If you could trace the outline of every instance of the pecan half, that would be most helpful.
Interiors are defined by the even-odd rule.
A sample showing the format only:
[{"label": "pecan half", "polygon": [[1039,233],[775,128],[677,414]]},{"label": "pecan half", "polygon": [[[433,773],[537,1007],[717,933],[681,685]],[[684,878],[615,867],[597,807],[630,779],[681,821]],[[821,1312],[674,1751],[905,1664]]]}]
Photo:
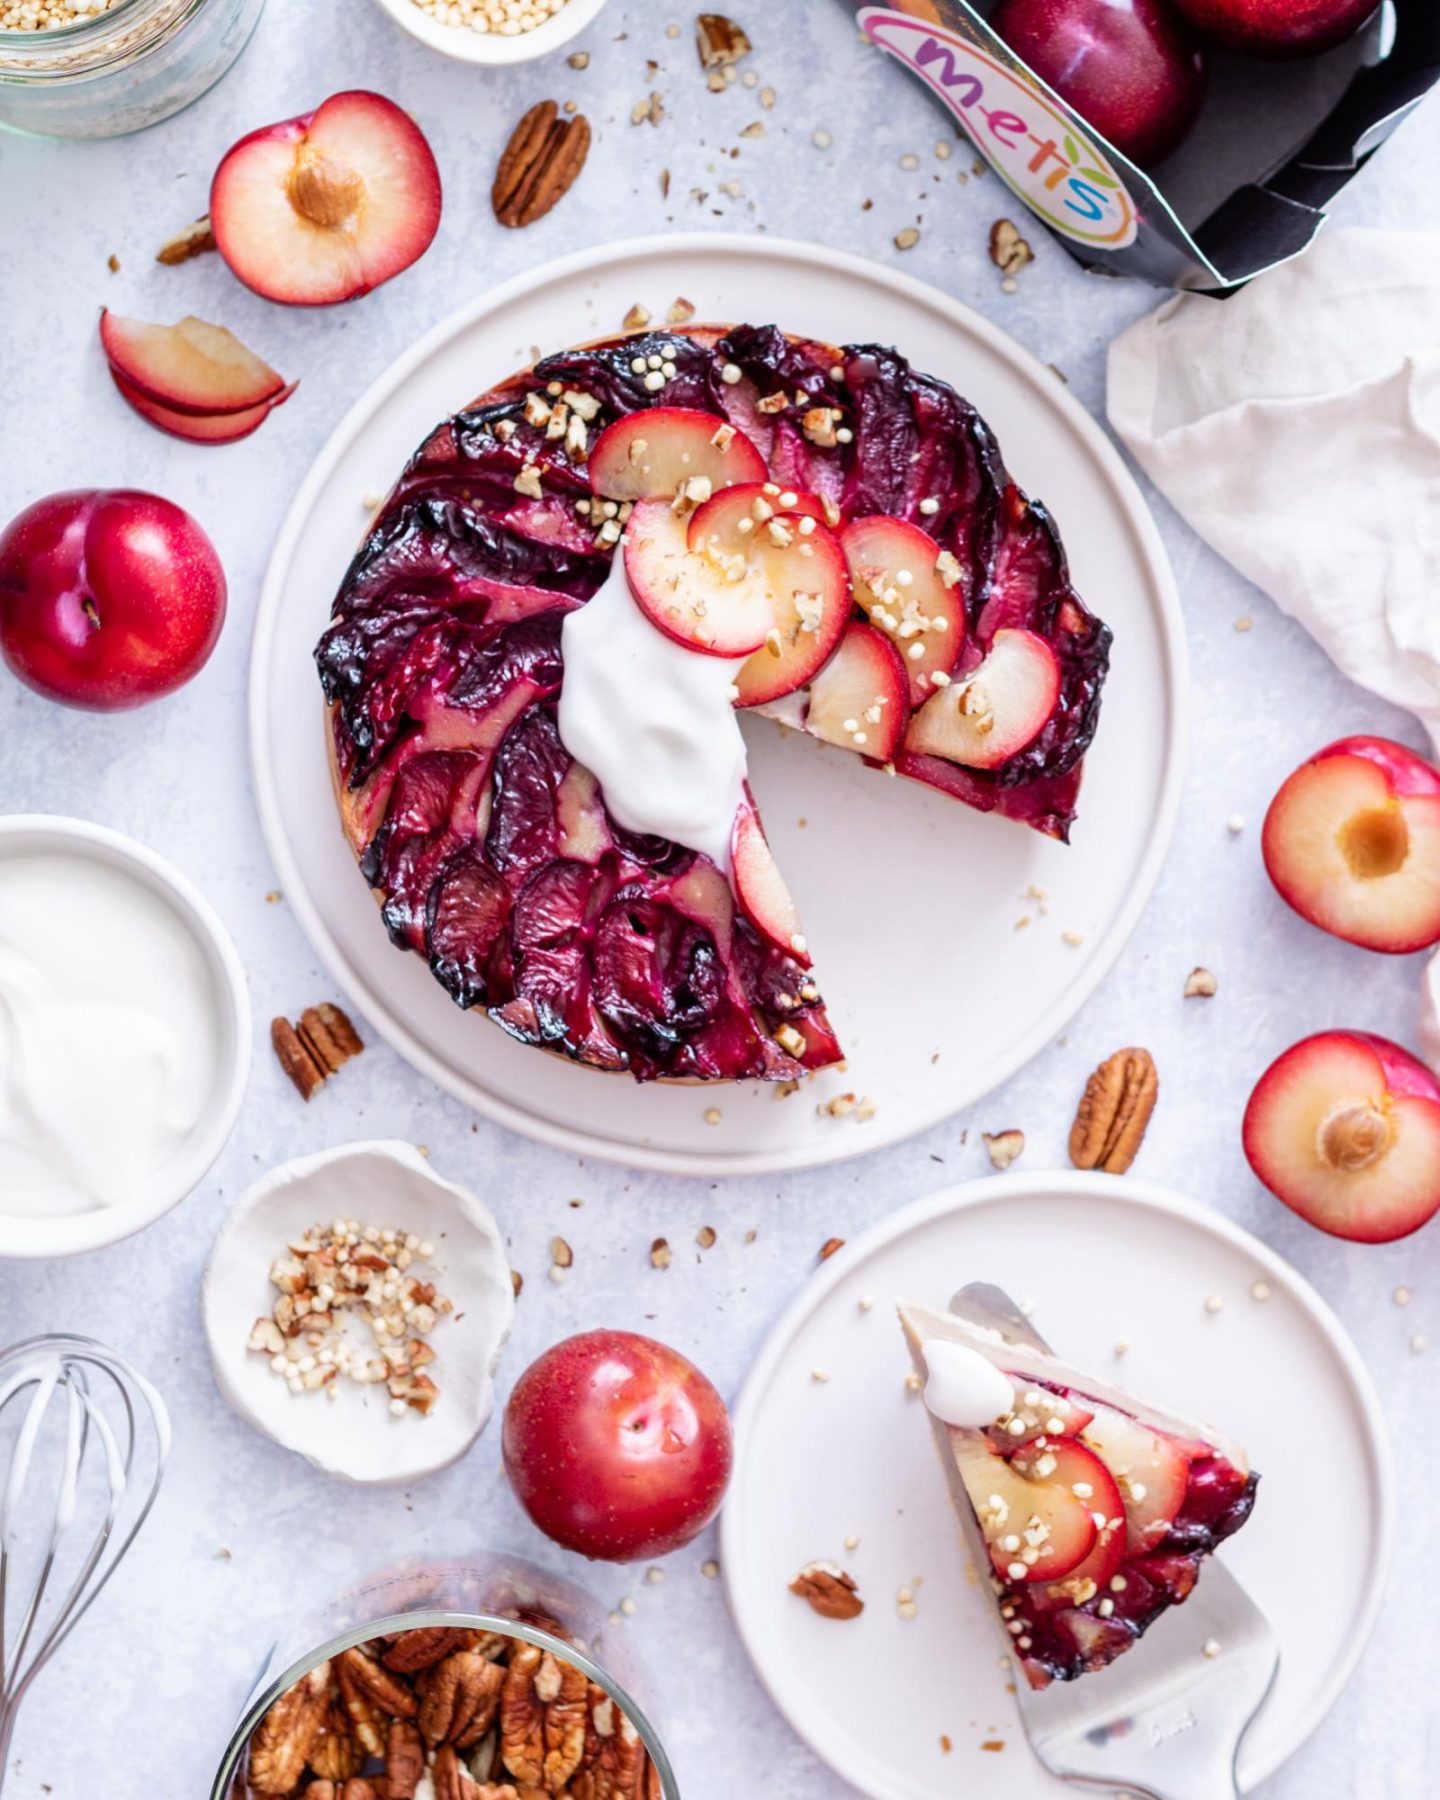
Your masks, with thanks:
[{"label": "pecan half", "polygon": [[581,1768],[572,1779],[569,1791],[574,1800],[642,1800],[648,1758],[635,1726],[602,1688],[590,1684],[585,1749]]},{"label": "pecan half", "polygon": [[392,1720],[387,1733],[385,1768],[387,1800],[414,1800],[421,1781],[426,1772],[426,1751],[419,1732],[414,1724],[404,1719]]},{"label": "pecan half", "polygon": [[386,1668],[398,1673],[414,1673],[428,1669],[440,1663],[454,1651],[465,1644],[470,1634],[461,1628],[434,1627],[412,1630],[399,1634],[386,1650],[381,1659]]},{"label": "pecan half", "polygon": [[435,1800],[475,1800],[480,1790],[451,1746],[443,1746],[437,1755],[431,1769]]},{"label": "pecan half", "polygon": [[1089,1078],[1070,1133],[1069,1150],[1072,1163],[1079,1169],[1099,1169],[1114,1173],[1125,1173],[1134,1161],[1155,1106],[1158,1093],[1158,1074],[1149,1051],[1133,1047],[1118,1051],[1101,1063]]},{"label": "pecan half", "polygon": [[589,121],[579,113],[562,122],[556,101],[546,100],[531,108],[518,123],[500,159],[492,191],[492,206],[499,224],[509,228],[524,228],[549,212],[569,189],[583,168],[592,139]]},{"label": "pecan half", "polygon": [[864,1609],[864,1602],[859,1598],[857,1582],[835,1564],[826,1562],[812,1562],[802,1569],[790,1586],[790,1592],[805,1600],[822,1617],[842,1621],[858,1617]]},{"label": "pecan half", "polygon": [[352,1733],[349,1720],[343,1708],[332,1695],[321,1728],[310,1749],[308,1759],[310,1771],[315,1777],[339,1783],[358,1775],[364,1760],[364,1754]]},{"label": "pecan half", "polygon": [[336,1662],[336,1678],[341,1700],[357,1740],[368,1755],[384,1756],[389,1722],[396,1718],[414,1718],[418,1710],[418,1703],[412,1689],[357,1648],[344,1651]]},{"label": "pecan half", "polygon": [[272,1705],[251,1738],[248,1762],[249,1786],[260,1795],[288,1795],[294,1790],[306,1767],[309,1754],[327,1716],[330,1664],[322,1664],[290,1689]]},{"label": "pecan half", "polygon": [[589,1680],[579,1669],[528,1643],[517,1645],[508,1668],[500,1711],[502,1759],[508,1772],[523,1786],[541,1788],[550,1795],[560,1795],[584,1758]]},{"label": "pecan half", "polygon": [[506,1679],[505,1668],[477,1651],[458,1651],[422,1675],[419,1685],[420,1699],[419,1724],[423,1736],[431,1745],[452,1744],[463,1749],[476,1745],[493,1724],[499,1710]]}]

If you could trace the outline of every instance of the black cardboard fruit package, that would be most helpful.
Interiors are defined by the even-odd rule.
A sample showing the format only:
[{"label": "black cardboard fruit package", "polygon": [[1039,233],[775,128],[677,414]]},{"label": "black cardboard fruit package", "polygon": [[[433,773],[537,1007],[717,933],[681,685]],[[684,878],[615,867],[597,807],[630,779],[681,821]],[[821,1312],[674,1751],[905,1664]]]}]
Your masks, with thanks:
[{"label": "black cardboard fruit package", "polygon": [[1146,172],[1124,156],[1036,75],[987,24],[993,0],[895,0],[883,6],[843,0],[870,41],[921,79],[1008,186],[1085,266],[1181,289],[1227,290],[1304,251],[1322,224],[1328,203],[1440,77],[1440,6],[1433,0],[1389,0],[1352,37],[1319,54],[1281,61],[1211,49],[1208,88],[1195,128],[1176,149]]}]

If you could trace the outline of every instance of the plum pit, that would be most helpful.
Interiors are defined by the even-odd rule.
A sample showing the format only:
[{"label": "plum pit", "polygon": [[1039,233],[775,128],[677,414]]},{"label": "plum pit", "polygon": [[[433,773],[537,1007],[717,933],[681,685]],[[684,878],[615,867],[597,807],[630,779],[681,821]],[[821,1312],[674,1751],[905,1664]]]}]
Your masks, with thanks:
[{"label": "plum pit", "polygon": [[1410,837],[1408,825],[1401,809],[1393,804],[1366,809],[1348,818],[1340,828],[1339,844],[1351,873],[1359,880],[1380,879],[1397,873],[1404,865],[1410,850]]},{"label": "plum pit", "polygon": [[1356,1173],[1372,1166],[1383,1158],[1389,1149],[1391,1138],[1391,1124],[1383,1109],[1368,1099],[1343,1104],[1324,1118],[1317,1135],[1317,1150],[1323,1165],[1337,1172]]}]

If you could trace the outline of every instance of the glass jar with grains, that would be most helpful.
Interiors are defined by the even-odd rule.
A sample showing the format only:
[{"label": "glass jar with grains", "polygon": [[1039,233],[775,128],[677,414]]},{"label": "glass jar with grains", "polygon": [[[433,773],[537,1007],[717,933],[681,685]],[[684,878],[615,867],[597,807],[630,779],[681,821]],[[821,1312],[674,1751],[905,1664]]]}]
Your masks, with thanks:
[{"label": "glass jar with grains", "polygon": [[106,138],[140,130],[179,111],[217,82],[244,49],[263,8],[264,0],[0,0],[0,125],[38,135],[73,138]]}]

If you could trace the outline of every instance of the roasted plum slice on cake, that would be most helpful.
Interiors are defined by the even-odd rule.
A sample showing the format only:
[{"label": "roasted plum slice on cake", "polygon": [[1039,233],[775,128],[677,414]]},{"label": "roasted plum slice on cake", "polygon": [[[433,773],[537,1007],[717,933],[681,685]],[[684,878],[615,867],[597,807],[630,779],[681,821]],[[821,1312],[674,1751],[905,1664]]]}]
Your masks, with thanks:
[{"label": "roasted plum slice on cake", "polygon": [[839,1061],[797,909],[750,796],[733,708],[759,707],[868,761],[1063,840],[1068,834],[1108,662],[1110,634],[1075,595],[1053,521],[1011,481],[989,428],[953,389],[879,346],[832,347],[761,326],[645,332],[565,351],[509,378],[436,427],[401,472],[346,573],[316,655],[330,714],[333,772],[344,827],[394,942],[421,955],[459,1005],[484,1011],[520,1041],[644,1080],[789,1080]]},{"label": "roasted plum slice on cake", "polygon": [[923,1388],[937,1449],[967,1536],[985,1554],[1002,1626],[1031,1688],[1098,1671],[1134,1645],[1156,1618],[1192,1592],[1206,1557],[1248,1520],[1259,1481],[1238,1449],[1218,1445],[1206,1429],[1164,1413],[1045,1354],[921,1305],[901,1303],[900,1318]]}]

